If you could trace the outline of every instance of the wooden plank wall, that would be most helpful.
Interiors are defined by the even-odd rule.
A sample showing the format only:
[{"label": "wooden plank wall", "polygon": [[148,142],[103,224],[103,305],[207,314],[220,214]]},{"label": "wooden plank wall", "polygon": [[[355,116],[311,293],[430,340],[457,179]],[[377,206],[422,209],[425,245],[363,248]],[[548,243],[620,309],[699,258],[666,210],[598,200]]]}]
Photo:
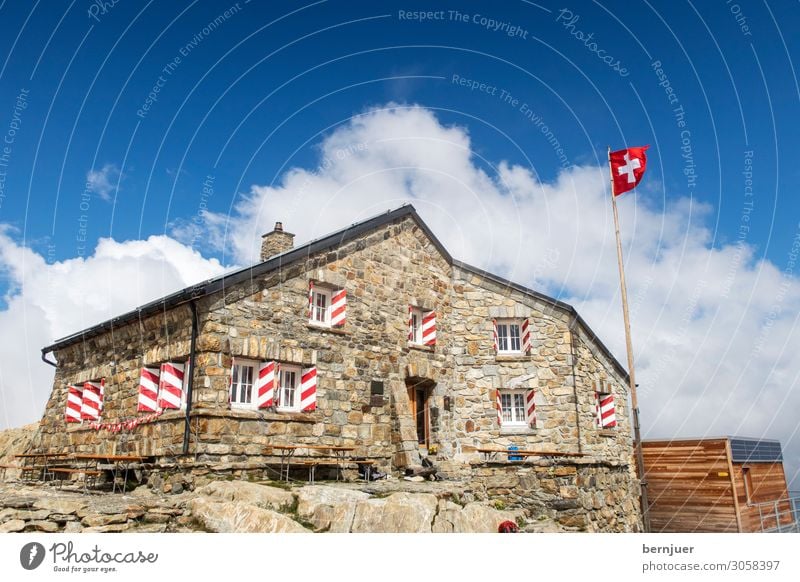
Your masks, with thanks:
[{"label": "wooden plank wall", "polygon": [[656,532],[738,532],[725,439],[704,440],[643,441],[643,455],[650,507],[651,531]]},{"label": "wooden plank wall", "polygon": [[[788,490],[782,463],[734,463],[734,479],[742,524],[742,531],[749,532],[762,532],[762,521],[757,504],[788,499]],[[776,528],[778,518],[783,526],[790,525],[793,521],[790,502],[778,503],[776,519],[774,506],[762,507],[764,527],[768,529]],[[749,500],[746,493],[743,472],[744,467],[749,468],[753,488]]]}]

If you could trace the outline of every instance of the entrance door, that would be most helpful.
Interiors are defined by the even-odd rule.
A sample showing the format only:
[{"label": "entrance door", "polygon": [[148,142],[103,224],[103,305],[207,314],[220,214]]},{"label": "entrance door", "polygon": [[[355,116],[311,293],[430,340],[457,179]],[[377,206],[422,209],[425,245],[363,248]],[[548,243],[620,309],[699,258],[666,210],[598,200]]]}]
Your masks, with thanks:
[{"label": "entrance door", "polygon": [[424,380],[416,382],[409,382],[408,387],[412,415],[414,419],[416,430],[418,443],[421,449],[427,449],[430,443],[430,398],[433,386],[433,382],[429,380]]}]

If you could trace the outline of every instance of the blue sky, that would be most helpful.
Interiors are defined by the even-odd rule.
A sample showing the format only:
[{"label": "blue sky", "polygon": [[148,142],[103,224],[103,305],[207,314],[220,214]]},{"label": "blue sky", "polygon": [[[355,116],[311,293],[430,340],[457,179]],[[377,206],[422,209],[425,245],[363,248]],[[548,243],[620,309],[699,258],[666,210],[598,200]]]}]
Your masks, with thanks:
[{"label": "blue sky", "polygon": [[[800,441],[793,418],[773,413],[791,406],[800,368],[793,356],[799,300],[793,263],[800,218],[797,196],[800,98],[797,76],[799,11],[796,3],[664,3],[528,2],[329,2],[106,2],[1,2],[0,10],[0,140],[0,199],[0,321],[27,329],[24,351],[0,350],[0,380],[5,399],[1,423],[12,425],[37,419],[49,390],[46,367],[38,361],[39,346],[178,287],[250,261],[258,235],[280,219],[301,241],[412,200],[454,254],[574,303],[624,362],[611,228],[602,189],[606,147],[650,144],[647,174],[638,191],[621,199],[637,355],[642,367],[642,412],[653,436],[741,432],[782,439],[793,460],[791,479],[800,464]],[[434,180],[442,172],[466,188],[463,198]],[[133,264],[139,277],[128,293],[117,281]],[[480,230],[491,231],[490,247],[483,246]],[[448,141],[446,152],[430,145]],[[742,419],[743,405],[755,420]],[[422,141],[404,150],[413,136]]]}]

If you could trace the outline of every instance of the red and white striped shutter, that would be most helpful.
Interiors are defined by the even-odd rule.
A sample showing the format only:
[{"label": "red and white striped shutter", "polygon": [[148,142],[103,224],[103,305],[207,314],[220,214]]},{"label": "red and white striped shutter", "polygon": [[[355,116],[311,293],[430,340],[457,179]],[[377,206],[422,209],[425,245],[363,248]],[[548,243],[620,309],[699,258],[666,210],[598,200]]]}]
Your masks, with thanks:
[{"label": "red and white striped shutter", "polygon": [[65,416],[65,421],[69,423],[81,423],[82,394],[82,390],[81,386],[71,385],[68,388]]},{"label": "red and white striped shutter", "polygon": [[314,310],[314,295],[313,291],[314,287],[313,280],[309,280],[308,303],[308,317],[309,321],[314,321],[313,313],[314,314],[313,308]]},{"label": "red and white striped shutter", "polygon": [[138,405],[137,410],[140,412],[155,412],[157,409],[157,403],[159,384],[159,368],[153,368],[143,367],[140,373],[140,377],[138,397]]},{"label": "red and white striped shutter", "polygon": [[521,329],[522,343],[522,351],[526,354],[530,354],[531,348],[531,337],[530,330],[529,321],[527,318],[522,321]]},{"label": "red and white striped shutter", "polygon": [[436,344],[436,311],[425,312],[422,319],[422,342],[424,345],[433,346]]},{"label": "red and white striped shutter", "polygon": [[316,410],[317,395],[317,370],[315,366],[302,371],[300,393],[301,400],[300,405],[301,411],[306,412],[310,412]]},{"label": "red and white striped shutter", "polygon": [[332,294],[331,307],[331,327],[341,327],[345,325],[346,321],[346,306],[347,302],[346,297],[346,289],[342,289]]},{"label": "red and white striped shutter", "polygon": [[503,422],[501,397],[500,390],[495,390],[496,402],[496,406],[498,425],[500,427],[502,427]]},{"label": "red and white striped shutter", "polygon": [[101,385],[97,382],[85,382],[83,388],[81,406],[81,420],[99,420],[102,407],[102,402]]},{"label": "red and white striped shutter", "polygon": [[410,304],[408,307],[408,341],[412,343],[414,339],[413,328],[413,308]]},{"label": "red and white striped shutter", "polygon": [[530,428],[536,428],[536,417],[535,394],[535,390],[531,390],[527,391],[525,399],[526,399],[526,422]]},{"label": "red and white striped shutter", "polygon": [[273,361],[261,363],[259,367],[257,386],[257,408],[268,408],[274,406],[276,378],[276,363]]},{"label": "red and white striped shutter", "polygon": [[499,350],[499,345],[498,336],[497,323],[496,319],[492,319],[493,333],[493,348],[496,354]]},{"label": "red and white striped shutter", "polygon": [[161,365],[158,401],[158,407],[165,409],[180,409],[182,405],[184,370],[184,364],[180,363],[170,362]]},{"label": "red and white striped shutter", "polygon": [[613,394],[607,394],[601,393],[598,398],[599,406],[599,420],[601,428],[612,428],[616,426],[614,398]]}]

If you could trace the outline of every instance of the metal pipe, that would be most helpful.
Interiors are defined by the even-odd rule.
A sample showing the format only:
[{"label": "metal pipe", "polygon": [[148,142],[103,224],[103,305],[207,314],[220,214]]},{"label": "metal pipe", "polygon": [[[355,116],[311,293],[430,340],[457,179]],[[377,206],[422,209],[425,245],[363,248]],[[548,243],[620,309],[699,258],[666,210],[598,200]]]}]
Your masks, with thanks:
[{"label": "metal pipe", "polygon": [[46,349],[42,349],[41,354],[41,360],[57,369],[57,363],[53,361],[48,360],[46,357],[47,353]]},{"label": "metal pipe", "polygon": [[195,302],[191,301],[189,304],[192,316],[191,342],[190,346],[189,367],[189,376],[187,386],[185,422],[183,444],[183,455],[188,454],[190,429],[190,418],[193,395],[193,381],[195,374],[195,358],[196,342],[198,333],[197,310]]}]

